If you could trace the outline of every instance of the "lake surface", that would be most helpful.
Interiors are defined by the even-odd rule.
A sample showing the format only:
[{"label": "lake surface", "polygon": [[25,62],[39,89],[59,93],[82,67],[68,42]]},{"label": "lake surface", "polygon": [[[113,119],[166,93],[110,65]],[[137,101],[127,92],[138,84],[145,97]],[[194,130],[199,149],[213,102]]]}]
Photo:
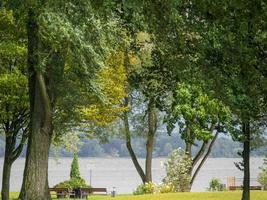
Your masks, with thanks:
[{"label": "lake surface", "polygon": [[[79,163],[81,175],[88,183],[91,183],[93,187],[106,187],[110,192],[114,186],[117,193],[130,193],[142,182],[129,158],[79,158]],[[206,162],[195,181],[191,191],[206,191],[210,180],[214,177],[219,178],[225,185],[227,181],[227,177],[235,176],[237,179],[237,184],[240,184],[242,180],[242,172],[235,167],[234,162],[240,161],[240,159],[232,158],[209,158]],[[69,178],[70,169],[72,158],[64,158],[58,159],[50,158],[49,163],[49,183],[50,187]],[[13,164],[11,179],[11,191],[19,191],[22,182],[22,178],[25,159],[19,159]],[[160,184],[165,175],[165,169],[163,164],[166,160],[166,158],[155,158],[153,161],[153,181]],[[263,158],[251,158],[251,185],[259,185],[256,180],[258,174],[260,170],[259,169],[263,162]],[[1,173],[0,178],[0,187],[2,182],[2,174],[3,160],[1,157],[0,162],[0,167]],[[143,166],[144,164],[144,159],[139,160]]]}]

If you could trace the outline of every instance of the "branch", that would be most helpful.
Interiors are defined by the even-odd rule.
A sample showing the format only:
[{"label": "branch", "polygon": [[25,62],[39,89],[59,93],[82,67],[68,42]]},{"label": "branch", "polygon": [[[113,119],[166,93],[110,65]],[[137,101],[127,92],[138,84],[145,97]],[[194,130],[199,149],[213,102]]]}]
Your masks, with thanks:
[{"label": "branch", "polygon": [[[131,136],[130,132],[128,116],[128,112],[126,111],[124,111],[123,119],[125,131],[126,142],[126,146],[130,155],[134,165],[141,178],[144,184],[146,181],[146,177],[144,172],[140,164],[132,147],[131,142]],[[125,97],[125,104],[123,105],[127,106],[129,101],[129,98],[127,97]]]},{"label": "branch", "polygon": [[23,130],[23,134],[21,139],[20,142],[20,143],[17,147],[12,153],[12,158],[11,162],[14,162],[20,155],[22,151],[28,137],[29,127],[29,123],[28,126]]},{"label": "branch", "polygon": [[[197,154],[193,160],[193,169],[195,166],[203,155],[205,151],[208,144],[209,140],[205,141],[204,141],[200,149]],[[212,123],[210,129],[211,134],[212,134],[216,127],[216,123]]]},{"label": "branch", "polygon": [[214,144],[219,134],[219,132],[216,132],[216,133],[209,146],[207,151],[205,155],[198,166],[193,175],[191,179],[190,184],[194,184],[193,183],[197,175],[204,164],[209,155]]},{"label": "branch", "polygon": [[208,142],[209,141],[204,141],[202,144],[201,148],[200,149],[196,155],[193,160],[192,167],[193,169],[197,163],[203,155],[206,149]]}]

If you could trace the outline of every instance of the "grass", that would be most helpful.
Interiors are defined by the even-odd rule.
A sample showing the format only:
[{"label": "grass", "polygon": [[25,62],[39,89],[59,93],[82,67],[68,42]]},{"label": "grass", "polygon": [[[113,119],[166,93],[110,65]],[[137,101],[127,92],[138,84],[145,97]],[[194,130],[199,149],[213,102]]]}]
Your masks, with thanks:
[{"label": "grass", "polygon": [[[164,194],[144,195],[140,195],[136,196],[130,195],[120,195],[113,198],[109,196],[90,196],[89,200],[240,200],[241,198],[241,193],[242,192],[239,191],[235,192],[203,192],[199,193],[195,192],[187,193],[176,193]],[[260,191],[255,191],[251,192],[251,200],[267,200],[267,193],[265,190],[264,192]],[[18,193],[11,193],[11,200],[13,200],[17,198],[18,197]]]}]

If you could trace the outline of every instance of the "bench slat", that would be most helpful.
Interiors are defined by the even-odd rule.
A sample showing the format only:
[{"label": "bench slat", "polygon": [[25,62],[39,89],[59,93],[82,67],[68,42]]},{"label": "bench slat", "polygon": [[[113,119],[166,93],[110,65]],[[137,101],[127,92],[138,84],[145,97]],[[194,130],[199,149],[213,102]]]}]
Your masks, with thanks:
[{"label": "bench slat", "polygon": [[[229,190],[231,191],[238,190],[242,190],[243,188],[243,186],[229,186]],[[263,188],[260,186],[250,186],[250,190],[260,190]]]}]

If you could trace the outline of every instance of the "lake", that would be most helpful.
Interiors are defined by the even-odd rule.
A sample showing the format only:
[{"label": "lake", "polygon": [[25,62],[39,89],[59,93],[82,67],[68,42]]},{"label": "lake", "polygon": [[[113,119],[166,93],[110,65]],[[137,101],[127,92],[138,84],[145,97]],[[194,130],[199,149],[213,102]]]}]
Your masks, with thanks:
[{"label": "lake", "polygon": [[[115,190],[119,193],[130,193],[142,182],[129,158],[79,158],[79,163],[81,175],[87,182],[92,184],[93,187],[106,187],[110,192],[115,186]],[[214,177],[219,178],[225,185],[227,181],[227,177],[235,176],[237,178],[237,182],[240,184],[242,180],[242,172],[235,167],[234,162],[240,161],[240,159],[234,158],[209,158],[206,162],[195,181],[191,191],[206,191],[210,180]],[[50,187],[69,178],[70,169],[72,158],[61,158],[59,159],[49,158],[49,183]],[[14,162],[12,169],[11,182],[11,191],[19,191],[21,186],[24,164],[25,160],[21,158]],[[153,161],[153,182],[160,183],[165,175],[165,169],[163,164],[166,160],[166,158],[155,158]],[[259,172],[259,168],[263,162],[263,158],[251,158],[251,185],[258,185],[256,179]],[[3,157],[0,160],[1,180],[0,185],[1,187],[2,177]],[[141,164],[144,166],[144,159],[140,159]]]}]

